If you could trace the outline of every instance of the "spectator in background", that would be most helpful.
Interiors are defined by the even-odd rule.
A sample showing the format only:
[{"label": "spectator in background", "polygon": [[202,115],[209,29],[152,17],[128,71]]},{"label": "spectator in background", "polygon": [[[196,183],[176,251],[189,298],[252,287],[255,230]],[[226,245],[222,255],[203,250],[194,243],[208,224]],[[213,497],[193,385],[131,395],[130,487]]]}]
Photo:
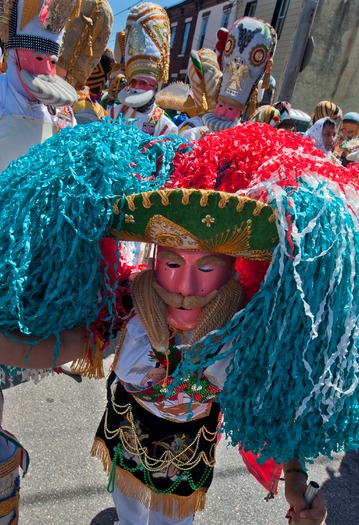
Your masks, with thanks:
[{"label": "spectator in background", "polygon": [[66,104],[73,104],[77,99],[76,91],[57,72],[57,62],[64,28],[72,12],[77,10],[76,0],[64,0],[60,13],[56,3],[47,5],[43,3],[36,5],[30,0],[20,0],[16,2],[5,2],[3,13],[0,8],[0,36],[6,48],[7,67],[6,73],[0,76],[0,171],[6,169],[11,161],[28,152],[31,147],[42,142],[57,132],[57,110]]},{"label": "spectator in background", "polygon": [[285,119],[281,120],[277,126],[277,130],[282,130],[286,131],[290,133],[295,131],[295,123],[294,119],[288,118],[283,118]]},{"label": "spectator in background", "polygon": [[332,152],[335,141],[336,133],[336,122],[329,118],[321,118],[314,123],[307,131],[304,135],[304,137],[310,138],[314,139],[316,148],[323,152],[328,158],[332,158]]}]

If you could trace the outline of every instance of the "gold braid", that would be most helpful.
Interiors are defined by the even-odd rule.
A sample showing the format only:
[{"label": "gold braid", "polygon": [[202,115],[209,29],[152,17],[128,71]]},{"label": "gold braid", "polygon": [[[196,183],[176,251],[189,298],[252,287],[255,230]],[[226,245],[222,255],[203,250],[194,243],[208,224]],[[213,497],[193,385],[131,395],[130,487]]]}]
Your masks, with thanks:
[{"label": "gold braid", "polygon": [[167,320],[167,308],[164,302],[160,298],[153,288],[154,274],[154,270],[148,269],[140,272],[134,279],[132,283],[131,293],[135,310],[148,335],[151,344],[153,348],[164,352],[169,347],[169,332]]}]

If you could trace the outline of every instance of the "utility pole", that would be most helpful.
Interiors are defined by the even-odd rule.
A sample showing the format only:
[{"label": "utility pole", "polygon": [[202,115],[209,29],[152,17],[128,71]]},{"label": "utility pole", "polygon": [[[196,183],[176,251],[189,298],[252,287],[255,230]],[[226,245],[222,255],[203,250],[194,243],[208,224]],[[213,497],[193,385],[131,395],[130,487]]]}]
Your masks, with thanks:
[{"label": "utility pole", "polygon": [[303,4],[301,13],[291,50],[286,67],[282,84],[278,99],[290,102],[292,97],[297,78],[301,68],[305,54],[317,8],[320,0],[303,0]]}]

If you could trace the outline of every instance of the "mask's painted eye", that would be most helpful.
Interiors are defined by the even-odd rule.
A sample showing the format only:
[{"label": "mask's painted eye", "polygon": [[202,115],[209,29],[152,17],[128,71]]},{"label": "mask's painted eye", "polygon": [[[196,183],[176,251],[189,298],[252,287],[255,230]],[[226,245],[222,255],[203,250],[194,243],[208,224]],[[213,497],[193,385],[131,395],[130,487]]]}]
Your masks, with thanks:
[{"label": "mask's painted eye", "polygon": [[212,272],[215,269],[211,266],[202,266],[198,268],[199,270],[200,271],[206,273]]},{"label": "mask's painted eye", "polygon": [[167,263],[166,261],[166,266],[167,266],[172,269],[175,268],[179,268],[180,266],[180,264],[170,261],[168,261]]},{"label": "mask's painted eye", "polygon": [[37,55],[36,60],[41,61],[43,61],[43,57],[39,56],[38,57]]}]

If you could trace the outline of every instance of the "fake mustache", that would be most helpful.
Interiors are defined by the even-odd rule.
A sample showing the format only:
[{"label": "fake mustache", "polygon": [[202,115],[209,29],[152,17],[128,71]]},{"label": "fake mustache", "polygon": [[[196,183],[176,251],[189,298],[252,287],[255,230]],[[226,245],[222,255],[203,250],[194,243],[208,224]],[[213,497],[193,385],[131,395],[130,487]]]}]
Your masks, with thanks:
[{"label": "fake mustache", "polygon": [[209,294],[205,296],[184,296],[181,294],[176,293],[172,293],[167,291],[154,280],[153,285],[156,292],[167,305],[178,309],[180,308],[188,310],[195,308],[202,308],[211,302],[215,298],[218,293],[218,289],[213,291]]},{"label": "fake mustache", "polygon": [[77,91],[67,82],[57,75],[52,76],[44,74],[39,75],[35,75],[25,70],[21,70],[20,73],[21,80],[31,94],[39,101],[47,105],[52,105],[58,107],[66,105],[73,105],[78,99]]}]

